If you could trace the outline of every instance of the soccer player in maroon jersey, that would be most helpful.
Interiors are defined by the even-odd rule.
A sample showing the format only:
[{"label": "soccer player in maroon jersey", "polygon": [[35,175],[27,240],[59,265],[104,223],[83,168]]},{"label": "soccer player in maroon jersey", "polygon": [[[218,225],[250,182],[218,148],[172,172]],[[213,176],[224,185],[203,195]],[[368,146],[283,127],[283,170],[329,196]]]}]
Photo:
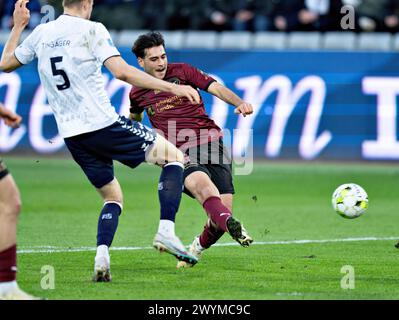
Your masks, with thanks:
[{"label": "soccer player in maroon jersey", "polygon": [[[21,201],[18,188],[13,178],[0,157],[0,300],[32,300],[34,298],[21,290],[18,286],[16,279],[17,266],[16,259],[16,241],[17,221],[21,206]],[[22,119],[19,115],[7,109],[0,103],[0,119],[4,120],[5,124],[13,128],[17,128],[20,124]]]},{"label": "soccer player in maroon jersey", "polygon": [[[190,253],[199,258],[203,250],[208,248],[213,244],[226,232],[244,247],[248,247],[253,240],[239,221],[232,216],[232,208],[234,189],[232,178],[232,169],[231,158],[223,144],[221,129],[215,123],[206,113],[202,99],[200,104],[195,105],[186,99],[167,93],[133,87],[130,93],[131,109],[131,118],[141,121],[145,110],[153,127],[160,131],[170,141],[185,153],[188,161],[185,167],[184,176],[185,193],[198,200],[208,214],[208,220],[201,235],[195,238],[190,248]],[[139,65],[149,74],[157,78],[174,83],[189,85],[196,89],[204,90],[234,106],[236,114],[249,115],[254,111],[251,104],[245,102],[234,93],[211,77],[193,66],[183,63],[174,63],[168,64],[164,40],[160,32],[150,32],[140,36],[136,41],[132,49],[138,60]],[[178,267],[192,267],[188,262],[178,262]]]}]

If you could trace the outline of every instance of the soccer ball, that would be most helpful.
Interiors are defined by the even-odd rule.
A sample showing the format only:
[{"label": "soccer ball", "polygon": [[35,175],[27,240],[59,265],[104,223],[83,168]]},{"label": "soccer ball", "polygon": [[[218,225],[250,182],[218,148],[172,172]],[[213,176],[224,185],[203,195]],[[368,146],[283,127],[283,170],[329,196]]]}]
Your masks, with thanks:
[{"label": "soccer ball", "polygon": [[347,183],[339,186],[334,192],[332,196],[332,205],[335,211],[340,215],[345,218],[352,219],[358,217],[364,213],[368,207],[368,196],[364,189],[358,185],[353,183]]}]

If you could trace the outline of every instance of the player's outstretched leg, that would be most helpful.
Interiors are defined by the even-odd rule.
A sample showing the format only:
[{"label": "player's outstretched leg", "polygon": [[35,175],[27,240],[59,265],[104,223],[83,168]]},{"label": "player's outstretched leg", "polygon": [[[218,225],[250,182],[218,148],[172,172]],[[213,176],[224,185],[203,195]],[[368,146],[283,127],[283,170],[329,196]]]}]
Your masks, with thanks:
[{"label": "player's outstretched leg", "polygon": [[17,221],[20,210],[21,203],[18,189],[12,177],[2,166],[1,159],[0,160],[0,300],[35,300],[38,299],[26,293],[20,289],[16,281],[17,268],[16,253],[16,237]]},{"label": "player's outstretched leg", "polygon": [[108,282],[112,280],[110,269],[110,259],[109,248],[111,245],[118,227],[119,217],[122,212],[123,207],[123,197],[121,188],[116,178],[111,182],[98,190],[104,200],[104,205],[100,214],[98,222],[97,243],[97,250],[95,258],[93,281],[98,282]]},{"label": "player's outstretched leg", "polygon": [[183,186],[183,180],[184,158],[182,152],[178,150],[175,146],[159,135],[155,143],[146,156],[146,161],[152,163],[160,165],[163,167],[158,186],[158,192],[161,210],[159,228],[152,245],[158,250],[162,252],[167,252],[175,256],[178,260],[187,262],[191,264],[197,263],[197,258],[188,252],[175,233],[175,217],[180,205],[181,197]]},{"label": "player's outstretched leg", "polygon": [[241,222],[232,216],[231,209],[224,204],[218,190],[205,172],[201,171],[195,171],[186,177],[185,182],[185,186],[203,206],[208,215],[209,219],[221,230],[230,234],[232,238],[245,247],[249,246],[253,241],[246,230],[241,223]]}]

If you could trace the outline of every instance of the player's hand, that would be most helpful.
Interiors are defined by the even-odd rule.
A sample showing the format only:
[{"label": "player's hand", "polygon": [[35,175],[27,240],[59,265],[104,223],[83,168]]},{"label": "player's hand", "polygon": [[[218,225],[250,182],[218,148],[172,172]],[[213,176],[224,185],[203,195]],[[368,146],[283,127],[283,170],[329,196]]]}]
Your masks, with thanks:
[{"label": "player's hand", "polygon": [[200,103],[200,97],[198,91],[193,88],[193,87],[186,85],[177,85],[173,86],[173,93],[179,96],[182,96],[187,98],[192,103],[196,104]]},{"label": "player's hand", "polygon": [[7,109],[0,105],[0,118],[4,120],[5,124],[13,128],[18,128],[22,120],[22,117],[15,113],[10,110]]},{"label": "player's hand", "polygon": [[26,4],[30,1],[28,0],[18,0],[15,5],[15,7],[13,15],[14,26],[17,27],[24,28],[28,25],[30,18],[30,11],[27,9]]},{"label": "player's hand", "polygon": [[247,114],[248,115],[249,115],[253,113],[253,106],[249,103],[243,102],[237,107],[236,108],[234,111],[235,114],[242,114],[245,118]]}]

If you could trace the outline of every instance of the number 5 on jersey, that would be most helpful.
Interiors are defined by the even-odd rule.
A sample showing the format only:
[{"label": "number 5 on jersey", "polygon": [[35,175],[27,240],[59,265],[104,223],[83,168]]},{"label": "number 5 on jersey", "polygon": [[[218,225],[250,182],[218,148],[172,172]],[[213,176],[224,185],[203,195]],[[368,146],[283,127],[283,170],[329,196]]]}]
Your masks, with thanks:
[{"label": "number 5 on jersey", "polygon": [[56,63],[62,62],[63,58],[62,56],[59,56],[57,57],[50,58],[51,65],[52,69],[52,72],[54,76],[62,76],[64,80],[64,83],[60,85],[57,85],[57,89],[61,91],[62,90],[68,89],[70,86],[70,81],[65,71],[61,69],[57,69]]}]

